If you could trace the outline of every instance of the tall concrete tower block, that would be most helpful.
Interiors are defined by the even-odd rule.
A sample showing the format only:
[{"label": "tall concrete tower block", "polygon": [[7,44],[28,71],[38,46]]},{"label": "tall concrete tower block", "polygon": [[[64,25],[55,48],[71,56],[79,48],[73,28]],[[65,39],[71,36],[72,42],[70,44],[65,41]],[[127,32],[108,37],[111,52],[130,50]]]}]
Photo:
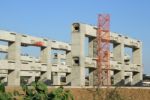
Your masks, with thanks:
[{"label": "tall concrete tower block", "polygon": [[84,86],[85,84],[85,63],[84,58],[85,60],[84,50],[84,46],[85,34],[83,29],[85,29],[83,25],[78,23],[74,23],[72,26],[72,47],[71,45],[72,50],[71,52],[73,61],[72,62],[71,80],[71,85],[74,86]]}]

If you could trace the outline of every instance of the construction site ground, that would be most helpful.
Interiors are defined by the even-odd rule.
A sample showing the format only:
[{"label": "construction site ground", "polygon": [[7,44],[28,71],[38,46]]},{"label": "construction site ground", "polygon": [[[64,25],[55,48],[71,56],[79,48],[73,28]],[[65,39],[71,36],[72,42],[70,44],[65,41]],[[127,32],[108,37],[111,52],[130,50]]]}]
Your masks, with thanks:
[{"label": "construction site ground", "polygon": [[[78,87],[71,87],[73,88],[67,87],[63,87],[67,90],[70,90],[73,95],[74,95],[75,99],[76,100],[105,100],[106,96],[111,96],[115,95],[116,96],[115,92],[116,93],[119,94],[123,100],[150,100],[150,88],[146,87],[111,87],[107,88],[105,87],[99,88],[99,91],[97,91],[97,88],[85,87],[84,88]],[[21,100],[23,96],[24,94],[24,93],[21,87],[16,87],[12,86],[14,87],[8,86],[10,87],[6,87],[6,92],[20,91],[19,92],[22,96],[22,97],[18,97],[19,99],[17,100]],[[48,90],[50,92],[57,88],[58,87],[49,87]]]}]

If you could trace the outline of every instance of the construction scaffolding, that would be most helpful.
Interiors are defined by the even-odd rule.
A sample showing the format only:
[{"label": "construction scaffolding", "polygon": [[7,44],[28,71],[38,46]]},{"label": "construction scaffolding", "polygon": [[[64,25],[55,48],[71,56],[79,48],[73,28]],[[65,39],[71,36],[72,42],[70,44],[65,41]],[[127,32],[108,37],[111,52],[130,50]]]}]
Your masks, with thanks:
[{"label": "construction scaffolding", "polygon": [[97,29],[98,27],[97,32],[97,63],[98,79],[98,85],[110,85],[110,69],[109,71],[110,67],[110,16],[107,14],[101,14],[99,15],[98,16],[98,25]]}]

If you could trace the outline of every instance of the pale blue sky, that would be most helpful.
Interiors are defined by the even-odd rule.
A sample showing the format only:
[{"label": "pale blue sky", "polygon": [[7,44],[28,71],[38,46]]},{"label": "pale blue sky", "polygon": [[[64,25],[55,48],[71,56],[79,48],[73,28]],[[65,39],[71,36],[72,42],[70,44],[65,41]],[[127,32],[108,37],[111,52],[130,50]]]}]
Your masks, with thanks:
[{"label": "pale blue sky", "polygon": [[133,37],[139,39],[143,41],[143,56],[144,72],[148,74],[150,74],[150,63],[149,59],[150,55],[149,50],[150,52],[150,44],[149,46],[150,41],[149,37],[150,31],[150,0],[0,0],[0,29],[9,30],[13,31],[32,35],[37,36],[46,37],[52,39],[60,40],[68,42],[70,42],[71,36],[70,32],[71,30],[71,24],[76,21],[96,25],[97,23],[97,15],[100,13],[109,13],[111,16],[111,31],[116,32]]}]

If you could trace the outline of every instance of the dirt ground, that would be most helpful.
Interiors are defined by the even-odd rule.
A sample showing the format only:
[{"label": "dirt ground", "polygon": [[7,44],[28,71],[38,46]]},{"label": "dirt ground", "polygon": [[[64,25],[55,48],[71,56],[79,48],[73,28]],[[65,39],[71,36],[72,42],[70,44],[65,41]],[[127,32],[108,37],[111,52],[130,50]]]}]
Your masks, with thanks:
[{"label": "dirt ground", "polygon": [[[114,96],[118,96],[118,93],[120,97],[124,100],[150,100],[150,89],[145,89],[147,88],[142,89],[132,88],[112,88],[114,89],[110,88],[103,88],[98,90],[97,91],[95,87],[94,89],[92,88],[65,88],[66,90],[70,90],[73,95],[74,95],[75,99],[76,100],[106,100],[105,98]],[[23,92],[21,88],[22,87],[6,87],[6,91],[9,92],[13,92],[15,90],[20,92],[20,94],[23,94]],[[55,89],[56,88],[49,88],[49,90],[48,88],[49,92]],[[111,100],[110,98],[109,100]]]},{"label": "dirt ground", "polygon": [[113,93],[115,93],[119,94],[123,100],[150,100],[150,89],[143,89],[123,88],[110,89],[102,88],[104,89],[99,89],[99,93],[98,90],[90,88],[70,88],[72,89],[67,88],[68,91],[69,89],[74,96],[75,98],[75,100],[106,100],[106,96],[108,96],[109,94],[109,96],[113,94],[115,96],[117,95]]},{"label": "dirt ground", "polygon": [[112,91],[112,92],[117,91],[117,93],[121,95],[121,97],[125,100],[150,100],[150,89],[115,89],[117,90],[110,89],[112,90],[108,89],[100,89],[99,93],[92,89],[73,89],[71,90],[72,92],[75,96],[75,100],[104,100],[108,94],[109,93]]}]

